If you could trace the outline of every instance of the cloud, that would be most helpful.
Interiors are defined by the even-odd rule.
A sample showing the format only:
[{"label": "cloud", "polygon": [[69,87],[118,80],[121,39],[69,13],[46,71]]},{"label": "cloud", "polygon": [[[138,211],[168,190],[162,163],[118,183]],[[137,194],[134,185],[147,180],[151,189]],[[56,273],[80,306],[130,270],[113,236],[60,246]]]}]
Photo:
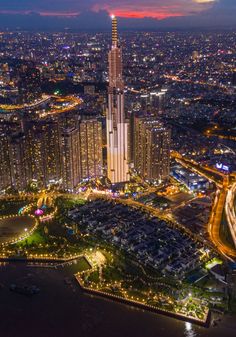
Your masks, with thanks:
[{"label": "cloud", "polygon": [[114,12],[117,16],[124,17],[137,17],[135,18],[150,17],[159,19],[163,19],[169,17],[184,16],[189,15],[193,13],[198,13],[209,8],[213,3],[206,0],[203,2],[197,2],[200,0],[170,0],[166,1],[160,0],[135,0],[137,1],[129,0],[111,0],[109,1],[100,1],[93,6],[93,10],[101,10],[99,9],[107,10],[109,13]]},{"label": "cloud", "polygon": [[110,22],[108,14],[114,13],[119,16],[120,26],[124,29],[156,29],[164,27],[198,27],[231,25],[236,26],[235,18],[236,16],[236,0],[0,0],[0,27],[14,27],[18,26],[26,28],[59,29],[66,27],[83,30],[102,30],[110,28]]},{"label": "cloud", "polygon": [[194,13],[198,13],[210,7],[215,0],[144,0],[81,0],[83,1],[76,0],[50,0],[52,1],[44,0],[0,0],[0,4],[1,12],[6,14],[18,14],[23,13],[25,14],[33,11],[41,14],[42,15],[64,15],[68,16],[70,14],[73,16],[85,11],[96,11],[105,10],[110,13],[115,12],[117,16],[126,17],[154,17],[160,19],[174,16],[185,16]]},{"label": "cloud", "polygon": [[216,0],[195,0],[196,3],[207,4],[216,2]]},{"label": "cloud", "polygon": [[235,10],[236,12],[236,0],[217,0],[214,5],[213,8],[213,10],[219,11],[222,10],[225,12],[232,12],[232,14],[236,15]]}]

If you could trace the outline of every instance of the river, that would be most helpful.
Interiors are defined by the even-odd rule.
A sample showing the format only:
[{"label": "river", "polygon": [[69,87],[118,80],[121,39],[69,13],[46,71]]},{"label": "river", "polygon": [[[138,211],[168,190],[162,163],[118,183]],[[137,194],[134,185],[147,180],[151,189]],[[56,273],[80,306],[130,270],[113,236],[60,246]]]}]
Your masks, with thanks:
[{"label": "river", "polygon": [[[76,265],[56,269],[27,267],[25,263],[12,263],[0,266],[0,315],[1,319],[0,328],[1,336],[8,337],[99,337],[198,337],[234,337],[236,326],[235,317],[225,317],[214,327],[206,329],[170,318],[147,312],[122,304],[83,293],[72,275],[76,270]],[[9,287],[11,283],[22,284],[36,284],[40,289],[40,293],[31,297],[24,296],[10,291]],[[65,282],[65,278],[69,278],[72,282]]]}]

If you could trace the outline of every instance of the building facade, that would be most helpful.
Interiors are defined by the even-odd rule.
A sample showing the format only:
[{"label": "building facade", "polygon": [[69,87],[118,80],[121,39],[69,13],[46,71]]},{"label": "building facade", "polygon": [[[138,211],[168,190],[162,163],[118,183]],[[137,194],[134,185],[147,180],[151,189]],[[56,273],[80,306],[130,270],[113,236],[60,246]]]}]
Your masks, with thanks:
[{"label": "building facade", "polygon": [[138,174],[144,179],[150,181],[162,181],[168,178],[170,171],[170,145],[171,137],[170,130],[166,129],[159,121],[154,118],[140,117],[135,117],[134,128],[134,166]]},{"label": "building facade", "polygon": [[80,182],[84,179],[97,178],[102,176],[103,172],[102,141],[102,123],[96,119],[81,120],[77,123],[62,123],[55,119],[49,119],[27,122],[23,132],[14,132],[12,133],[0,132],[0,145],[2,150],[0,154],[0,193],[9,188],[21,191],[26,189],[32,182],[36,183],[39,188],[45,188],[50,185],[56,184],[68,191],[73,191]]},{"label": "building facade", "polygon": [[118,42],[117,23],[117,19],[112,16],[112,46],[108,56],[109,64],[109,80],[108,97],[107,126],[107,175],[109,180],[114,184],[129,181],[128,149],[128,121],[126,120],[124,108],[124,84],[122,70],[123,72],[122,55],[122,50]]},{"label": "building facade", "polygon": [[72,192],[79,183],[81,179],[80,158],[80,150],[79,133],[79,129],[75,127],[76,128],[65,129],[62,134],[61,139],[62,164],[62,176],[63,188],[68,191]]},{"label": "building facade", "polygon": [[2,192],[10,186],[11,186],[11,171],[10,169],[11,165],[9,149],[9,137],[3,132],[1,132],[0,135],[0,149],[1,147],[0,156],[0,164],[1,162],[0,169],[0,192]]},{"label": "building facade", "polygon": [[89,120],[85,120],[81,121],[80,126],[80,153],[81,171],[81,175],[82,179],[90,178],[101,177],[103,173],[103,169],[102,146],[102,123],[94,118]]}]

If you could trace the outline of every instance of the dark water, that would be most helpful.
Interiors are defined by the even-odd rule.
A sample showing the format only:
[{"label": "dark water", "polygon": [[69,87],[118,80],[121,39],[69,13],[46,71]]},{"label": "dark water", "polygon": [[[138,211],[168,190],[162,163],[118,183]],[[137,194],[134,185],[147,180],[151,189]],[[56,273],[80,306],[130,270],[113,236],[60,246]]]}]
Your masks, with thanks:
[{"label": "dark water", "polygon": [[[108,300],[99,298],[84,294],[79,288],[76,282],[72,277],[74,270],[70,267],[54,269],[34,268],[29,268],[24,264],[19,263],[0,267],[0,336],[9,337],[93,337],[194,337],[202,336],[205,337],[230,337],[235,336],[236,326],[235,318],[231,317],[226,317],[215,327],[208,329],[198,327],[166,317],[156,314],[150,313]],[[14,293],[9,290],[10,283],[25,284],[35,284],[40,287],[40,293],[32,297],[28,297]],[[70,276],[72,280],[72,284],[65,284],[64,278]]]}]

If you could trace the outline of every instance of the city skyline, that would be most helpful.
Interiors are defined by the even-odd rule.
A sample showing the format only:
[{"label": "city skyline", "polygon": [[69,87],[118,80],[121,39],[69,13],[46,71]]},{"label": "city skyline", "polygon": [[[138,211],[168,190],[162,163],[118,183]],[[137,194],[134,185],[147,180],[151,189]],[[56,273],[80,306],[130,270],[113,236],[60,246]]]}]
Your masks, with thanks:
[{"label": "city skyline", "polygon": [[1,330],[4,336],[45,337],[51,336],[110,337],[150,337],[222,337],[231,337],[235,334],[236,294],[236,29],[229,29],[234,22],[235,2],[231,0],[139,0],[135,3],[130,0],[47,1],[15,0],[8,2],[0,0],[0,23],[3,27],[0,32],[0,292],[4,305],[0,306]]}]

